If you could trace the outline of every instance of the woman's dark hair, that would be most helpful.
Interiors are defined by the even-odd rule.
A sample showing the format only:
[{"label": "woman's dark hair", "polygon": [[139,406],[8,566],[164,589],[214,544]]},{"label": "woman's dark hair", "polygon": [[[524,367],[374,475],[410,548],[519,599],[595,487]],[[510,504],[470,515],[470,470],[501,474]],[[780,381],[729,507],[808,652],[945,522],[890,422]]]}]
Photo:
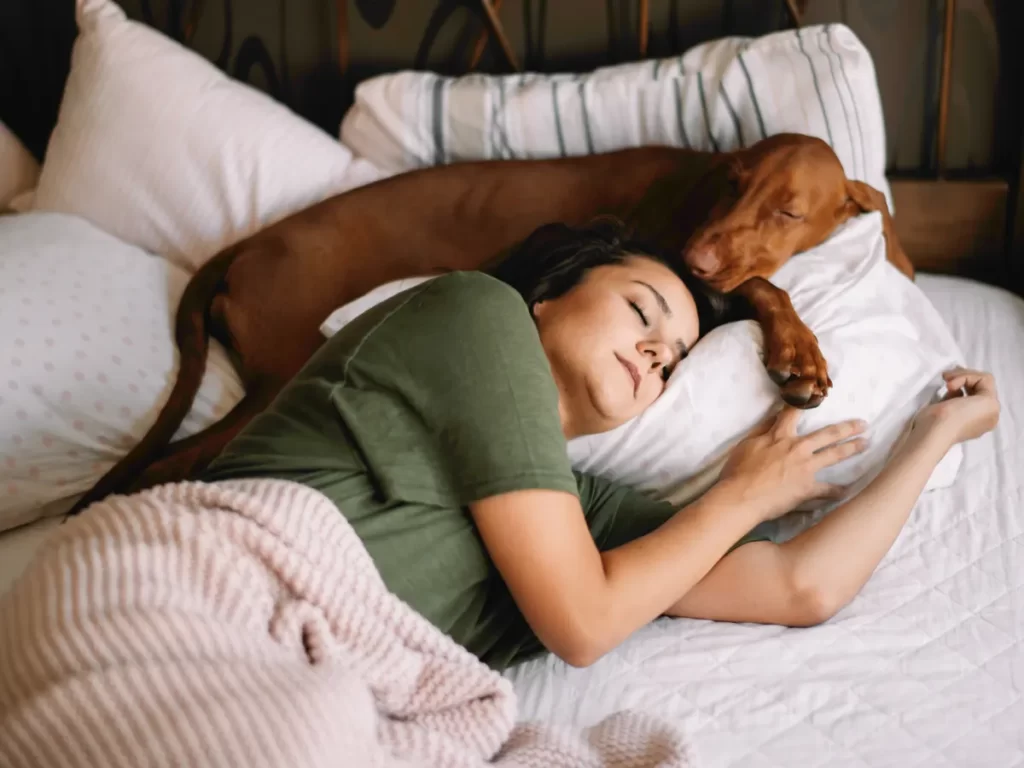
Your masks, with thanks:
[{"label": "woman's dark hair", "polygon": [[506,257],[491,270],[491,274],[514,288],[532,310],[535,304],[547,300],[559,298],[581,282],[587,273],[596,267],[621,264],[631,257],[638,256],[651,259],[667,266],[682,280],[694,298],[698,315],[700,336],[723,324],[740,318],[736,300],[706,285],[689,272],[678,256],[671,258],[652,246],[632,237],[625,224],[616,218],[604,216],[578,228],[556,222],[542,226],[509,251]]}]

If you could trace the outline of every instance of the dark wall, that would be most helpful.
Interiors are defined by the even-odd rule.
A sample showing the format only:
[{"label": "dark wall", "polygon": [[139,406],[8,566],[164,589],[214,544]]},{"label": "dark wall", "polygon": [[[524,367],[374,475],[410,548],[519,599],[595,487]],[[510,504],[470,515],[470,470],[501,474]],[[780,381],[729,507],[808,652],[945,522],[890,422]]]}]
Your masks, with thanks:
[{"label": "dark wall", "polygon": [[[464,73],[481,24],[472,0],[347,0],[351,54],[348,75],[341,79],[337,63],[337,8],[332,0],[120,0],[129,13],[183,40],[185,27],[195,26],[189,45],[234,75],[261,87],[334,134],[358,79],[403,67],[428,68],[447,73]],[[878,72],[887,126],[889,166],[894,172],[926,172],[933,167],[944,0],[807,0],[806,23],[842,22],[850,26],[871,50]],[[1021,149],[1021,112],[1011,97],[1020,89],[1006,78],[1020,70],[1021,0],[958,0],[948,156],[949,168],[979,173],[1011,174]],[[73,35],[72,0],[2,0],[0,10],[0,117],[41,156],[54,117]],[[528,68],[542,71],[577,70],[637,58],[636,0],[503,0],[500,16],[518,56]],[[783,0],[651,0],[649,56],[670,56],[704,40],[727,34],[758,35],[788,26]],[[491,44],[478,69],[504,72],[503,60]]]}]

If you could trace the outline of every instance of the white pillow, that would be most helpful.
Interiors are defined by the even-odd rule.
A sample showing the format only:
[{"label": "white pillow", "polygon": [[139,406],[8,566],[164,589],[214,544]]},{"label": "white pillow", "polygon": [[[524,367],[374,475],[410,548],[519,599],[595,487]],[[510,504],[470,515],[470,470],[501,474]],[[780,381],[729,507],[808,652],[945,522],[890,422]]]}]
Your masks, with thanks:
[{"label": "white pillow", "polygon": [[606,67],[587,74],[440,77],[432,73],[404,72],[376,77],[358,85],[355,103],[343,120],[340,137],[354,152],[390,172],[465,160],[574,156],[650,144],[687,146],[702,150],[729,150],[784,131],[815,135],[831,143],[850,178],[863,180],[892,198],[885,174],[885,130],[875,70],[869,51],[846,25],[832,24],[776,33],[755,39],[732,37],[701,44],[678,57]]},{"label": "white pillow", "polygon": [[[963,355],[942,319],[922,291],[887,262],[879,212],[850,219],[823,245],[792,258],[771,281],[789,292],[795,309],[818,337],[835,387],[818,408],[803,412],[798,430],[802,433],[851,418],[864,418],[869,424],[870,448],[863,454],[820,474],[822,480],[850,485],[853,494],[879,471],[916,412],[945,388],[940,373],[963,362]],[[767,375],[763,362],[763,340],[757,323],[746,321],[717,328],[699,341],[674,373],[662,397],[643,414],[615,430],[570,441],[569,450],[574,468],[609,477],[681,505],[698,496],[714,481],[731,447],[780,405],[779,390]],[[406,281],[384,285],[335,313],[321,326],[326,337],[364,310],[414,283]],[[963,453],[956,445],[930,477],[928,489],[948,486],[954,481]],[[824,504],[808,504],[807,509],[823,508]]]},{"label": "white pillow", "polygon": [[[30,213],[0,217],[0,509],[0,531],[31,521],[44,514],[61,514],[148,431],[170,390],[177,371],[177,355],[173,337],[173,315],[189,275],[177,266],[109,236],[82,219],[62,214]],[[244,389],[223,349],[213,342],[205,377],[194,407],[177,434],[188,436],[216,421],[240,399]]]},{"label": "white pillow", "polygon": [[4,124],[0,121],[0,210],[7,208],[15,198],[35,188],[40,172],[40,166],[20,141]]},{"label": "white pillow", "polygon": [[77,13],[80,32],[73,49],[71,67],[56,127],[49,143],[34,204],[36,209],[78,214],[122,240],[167,257],[192,271],[222,248],[287,215],[334,194],[378,178],[379,172],[367,160],[354,160],[348,150],[324,132],[257,90],[231,79],[201,57],[142,24],[127,20],[119,5],[109,0],[79,0]]}]

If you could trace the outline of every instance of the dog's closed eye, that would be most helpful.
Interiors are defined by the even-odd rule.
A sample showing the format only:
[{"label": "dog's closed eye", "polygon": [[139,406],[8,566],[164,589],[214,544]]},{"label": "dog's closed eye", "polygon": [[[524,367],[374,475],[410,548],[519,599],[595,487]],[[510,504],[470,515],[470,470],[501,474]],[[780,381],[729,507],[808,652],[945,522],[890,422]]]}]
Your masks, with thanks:
[{"label": "dog's closed eye", "polygon": [[796,221],[804,219],[806,217],[802,214],[796,213],[796,212],[784,209],[780,209],[775,212],[777,216],[787,219]]}]

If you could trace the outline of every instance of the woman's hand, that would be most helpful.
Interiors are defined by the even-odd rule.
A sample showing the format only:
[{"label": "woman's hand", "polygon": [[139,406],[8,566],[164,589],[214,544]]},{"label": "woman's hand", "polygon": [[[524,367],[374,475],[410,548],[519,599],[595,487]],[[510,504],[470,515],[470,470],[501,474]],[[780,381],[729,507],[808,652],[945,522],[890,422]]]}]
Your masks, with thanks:
[{"label": "woman's hand", "polygon": [[739,495],[738,503],[760,505],[764,521],[780,517],[807,500],[818,498],[840,498],[845,487],[819,482],[815,477],[816,473],[864,451],[868,441],[857,437],[867,426],[862,420],[853,420],[839,423],[802,436],[795,434],[801,411],[788,405],[780,413],[737,445],[731,453],[720,475],[719,486]]},{"label": "woman's hand", "polygon": [[977,438],[994,429],[999,420],[1000,404],[994,378],[990,373],[960,368],[943,373],[948,392],[942,401],[925,407],[918,414],[914,422],[914,429],[929,432],[937,431],[949,439],[950,445]]}]

